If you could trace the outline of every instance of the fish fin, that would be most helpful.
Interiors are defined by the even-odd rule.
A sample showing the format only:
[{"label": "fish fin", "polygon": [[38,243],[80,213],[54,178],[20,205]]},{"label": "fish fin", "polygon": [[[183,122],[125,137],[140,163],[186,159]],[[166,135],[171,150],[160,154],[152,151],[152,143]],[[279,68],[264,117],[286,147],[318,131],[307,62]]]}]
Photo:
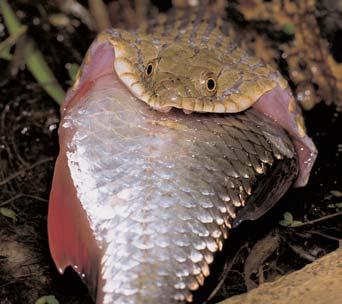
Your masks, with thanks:
[{"label": "fish fin", "polygon": [[76,190],[73,184],[67,164],[65,153],[62,150],[56,162],[49,202],[48,223],[48,232],[50,252],[55,263],[60,273],[63,273],[66,267],[71,266],[79,275],[89,289],[91,295],[95,300],[97,292],[98,279],[99,275],[100,253],[94,237],[86,214],[78,200]]}]

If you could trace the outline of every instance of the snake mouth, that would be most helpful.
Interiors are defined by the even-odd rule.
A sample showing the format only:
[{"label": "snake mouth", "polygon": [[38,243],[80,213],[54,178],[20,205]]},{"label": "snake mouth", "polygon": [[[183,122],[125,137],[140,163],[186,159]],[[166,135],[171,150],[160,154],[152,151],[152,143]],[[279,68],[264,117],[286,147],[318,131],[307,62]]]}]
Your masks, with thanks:
[{"label": "snake mouth", "polygon": [[[175,108],[176,107],[166,106],[163,107],[155,106],[151,108],[159,112],[166,113],[170,112],[171,110]],[[189,114],[193,113],[193,111],[184,109],[182,108],[177,108],[175,109],[182,110],[185,114]]]},{"label": "snake mouth", "polygon": [[202,98],[191,97],[173,96],[166,96],[161,95],[157,96],[152,96],[147,102],[151,107],[162,112],[167,112],[174,108],[181,109],[187,114],[194,112],[201,113],[234,113],[239,111],[235,104],[230,103],[227,105],[223,102],[217,99],[210,100]]},{"label": "snake mouth", "polygon": [[202,113],[228,113],[227,108],[224,103],[217,99],[211,100],[206,100],[202,98],[198,97],[185,97],[178,94],[172,94],[169,92],[160,92],[162,93],[152,95],[146,102],[148,104],[154,109],[163,112],[169,112],[172,108],[181,109],[184,113],[189,114],[193,112]]}]

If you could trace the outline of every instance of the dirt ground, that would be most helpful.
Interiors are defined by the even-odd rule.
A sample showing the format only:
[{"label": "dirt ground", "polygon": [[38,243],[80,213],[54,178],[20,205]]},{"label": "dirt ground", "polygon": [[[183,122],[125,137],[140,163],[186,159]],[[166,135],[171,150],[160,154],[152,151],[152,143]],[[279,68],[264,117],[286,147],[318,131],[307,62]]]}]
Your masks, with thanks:
[{"label": "dirt ground", "polygon": [[[0,279],[0,304],[34,303],[42,296],[52,295],[63,304],[77,303],[82,304],[92,303],[85,288],[73,271],[68,270],[63,276],[59,275],[50,257],[47,238],[47,219],[48,201],[54,163],[58,150],[58,139],[59,107],[45,92],[22,63],[0,59],[0,211]],[[207,281],[208,290],[213,288],[221,276],[225,278],[219,290],[208,303],[215,303],[227,297],[244,292],[262,282],[271,280],[300,268],[339,247],[342,236],[342,176],[340,168],[342,161],[342,113],[337,111],[335,106],[321,102],[311,110],[304,113],[308,131],[320,152],[309,183],[305,188],[290,190],[271,212],[257,221],[244,223],[234,230],[219,257],[220,261],[211,272],[218,273]],[[71,83],[68,68],[71,64],[80,63],[95,34],[77,17],[68,17],[70,22],[63,27],[51,23],[51,15],[60,14],[59,7],[52,1],[32,1],[19,0],[10,1],[22,23],[28,26],[28,33],[38,46],[63,88],[67,89]],[[0,41],[8,36],[3,19],[0,14]],[[200,303],[205,297],[200,293],[195,299]],[[306,225],[294,227],[302,222]],[[17,53],[14,46],[11,53]]]}]

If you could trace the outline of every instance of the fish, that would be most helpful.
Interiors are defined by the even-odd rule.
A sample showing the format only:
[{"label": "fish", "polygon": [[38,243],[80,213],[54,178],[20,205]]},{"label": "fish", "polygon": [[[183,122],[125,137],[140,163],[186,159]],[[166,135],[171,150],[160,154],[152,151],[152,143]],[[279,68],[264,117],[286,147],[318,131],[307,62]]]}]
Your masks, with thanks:
[{"label": "fish", "polygon": [[[164,78],[166,71],[160,72],[157,64],[151,68],[155,73],[153,83],[145,81],[154,55],[161,62],[164,57],[154,52],[146,62],[137,59],[136,71],[122,69],[122,60],[125,55],[133,62],[135,57],[130,48],[140,49],[139,41],[146,41],[145,46],[149,44],[149,36],[115,30],[109,30],[100,34],[89,49],[75,83],[69,91],[61,109],[62,117],[59,129],[60,152],[56,161],[49,203],[48,228],[50,252],[59,272],[63,273],[66,267],[71,266],[85,283],[97,304],[188,303],[193,302],[193,292],[204,288],[217,252],[222,250],[230,230],[244,221],[257,219],[270,209],[292,185],[305,186],[318,151],[306,133],[300,110],[280,76],[267,66],[263,66],[265,75],[254,81],[245,80],[247,85],[256,88],[256,82],[260,82],[261,93],[254,95],[249,106],[238,111],[210,111],[203,107],[196,111],[196,104],[202,97],[202,105],[214,96],[196,96],[200,92],[196,85],[190,91],[192,108],[184,108],[181,103],[171,104],[170,100],[186,87],[179,83],[168,85]],[[148,91],[163,97],[164,105],[144,99],[139,93]],[[142,90],[134,91],[125,73],[135,76]],[[170,71],[180,79],[185,77],[177,62]],[[221,89],[219,77],[210,74],[219,92],[230,88]],[[168,50],[173,54],[175,45],[163,48]],[[240,58],[255,63],[250,56]],[[210,49],[209,38],[203,48]],[[225,70],[225,79],[229,79],[229,70]],[[271,88],[266,85],[272,77]],[[161,82],[165,88],[160,93]],[[195,29],[189,25],[192,34]],[[178,57],[171,56],[175,62]]]}]

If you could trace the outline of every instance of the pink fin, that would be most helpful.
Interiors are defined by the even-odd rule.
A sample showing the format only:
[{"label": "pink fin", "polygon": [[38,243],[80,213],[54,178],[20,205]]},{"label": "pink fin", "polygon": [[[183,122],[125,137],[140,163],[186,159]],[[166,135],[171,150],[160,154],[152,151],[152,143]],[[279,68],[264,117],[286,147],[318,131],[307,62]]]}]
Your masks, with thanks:
[{"label": "pink fin", "polygon": [[288,91],[278,87],[263,95],[253,107],[258,111],[269,117],[286,130],[290,135],[295,145],[296,151],[298,156],[298,160],[300,168],[300,172],[295,184],[296,187],[301,187],[307,185],[311,170],[317,156],[317,149],[309,136],[305,132],[304,125],[298,125],[298,121],[302,119],[302,114],[298,105]]},{"label": "pink fin", "polygon": [[63,273],[67,266],[72,266],[89,288],[91,296],[96,297],[96,287],[98,283],[98,273],[99,269],[100,253],[89,225],[89,220],[79,201],[68,169],[65,151],[62,151],[58,158],[56,163],[49,203],[48,222],[48,231],[50,251],[53,259],[59,271]]},{"label": "pink fin", "polygon": [[[90,221],[77,196],[77,192],[74,185],[69,169],[67,161],[67,154],[68,148],[66,144],[72,134],[65,133],[61,127],[59,131],[60,150],[59,155],[56,161],[49,203],[48,222],[48,231],[50,251],[53,259],[60,272],[63,273],[66,267],[72,266],[89,288],[90,293],[95,300],[97,293],[98,286],[102,286],[101,279],[99,275],[100,269],[101,245],[97,244],[90,225]],[[84,102],[84,98],[100,77],[113,73],[114,53],[113,47],[105,38],[105,34],[100,34],[98,38],[93,42],[88,51],[80,70],[79,76],[73,88],[69,89],[65,100],[62,106],[62,117],[66,115],[69,110],[80,103]]]}]

